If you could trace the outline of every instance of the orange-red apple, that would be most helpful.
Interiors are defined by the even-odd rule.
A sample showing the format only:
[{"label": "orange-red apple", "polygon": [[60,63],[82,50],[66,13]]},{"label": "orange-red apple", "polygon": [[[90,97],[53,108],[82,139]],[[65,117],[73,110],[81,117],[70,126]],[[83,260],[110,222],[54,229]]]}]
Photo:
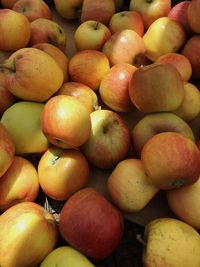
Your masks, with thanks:
[{"label": "orange-red apple", "polygon": [[73,194],[82,188],[86,186],[89,176],[89,165],[85,157],[81,152],[77,150],[67,149],[63,149],[53,146],[48,149],[42,156],[39,161],[38,166],[38,172],[39,182],[42,189],[45,194],[53,199],[62,201],[66,200]]},{"label": "orange-red apple", "polygon": [[173,132],[163,132],[155,135],[148,140],[145,144],[142,150],[141,155],[141,159],[144,165],[145,170],[152,182],[154,184],[159,188],[165,190],[176,188],[189,184],[191,184],[197,181],[200,175],[200,152],[194,141],[186,137],[179,133]]}]

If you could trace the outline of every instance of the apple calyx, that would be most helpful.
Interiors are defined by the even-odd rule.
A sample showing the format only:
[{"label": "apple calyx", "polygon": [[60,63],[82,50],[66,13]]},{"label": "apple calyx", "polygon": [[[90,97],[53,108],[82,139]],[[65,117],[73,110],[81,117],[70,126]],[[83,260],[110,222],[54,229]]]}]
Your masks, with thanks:
[{"label": "apple calyx", "polygon": [[185,184],[185,183],[184,179],[180,179],[182,178],[174,180],[171,184],[172,188],[176,188],[174,189],[179,188]]}]

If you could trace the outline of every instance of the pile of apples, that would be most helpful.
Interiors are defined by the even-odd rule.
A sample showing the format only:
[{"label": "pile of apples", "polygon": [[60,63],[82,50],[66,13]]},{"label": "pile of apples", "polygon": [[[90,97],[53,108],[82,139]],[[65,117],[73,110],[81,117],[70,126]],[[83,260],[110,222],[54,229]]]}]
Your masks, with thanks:
[{"label": "pile of apples", "polygon": [[[161,191],[165,192],[167,201],[174,217],[154,219],[146,225],[143,238],[144,250],[142,259],[144,267],[168,266],[175,267],[200,267],[200,133],[195,133],[192,126],[193,121],[198,122],[200,111],[200,15],[200,0],[174,2],[170,0],[133,0],[129,1],[115,0],[56,0],[52,1],[32,0],[1,0],[0,17],[0,216],[0,267],[29,267],[74,266],[89,267],[111,255],[117,247],[122,239],[124,231],[124,213],[134,214],[142,210]],[[93,169],[107,171],[106,195],[88,185],[91,179],[95,180],[95,174],[91,178],[91,173]],[[40,194],[64,204],[56,217],[52,212],[37,201]],[[55,13],[67,25],[73,23],[77,24],[72,41],[67,35],[62,25],[54,20]],[[73,40],[76,50],[71,57],[67,55],[66,48]],[[66,242],[64,246],[58,246],[60,237]]]}]

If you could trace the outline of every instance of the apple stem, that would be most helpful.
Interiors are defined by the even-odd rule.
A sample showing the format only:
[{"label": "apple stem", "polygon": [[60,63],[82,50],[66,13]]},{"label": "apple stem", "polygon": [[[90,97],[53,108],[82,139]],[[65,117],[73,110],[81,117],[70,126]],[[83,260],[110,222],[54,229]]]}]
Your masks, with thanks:
[{"label": "apple stem", "polygon": [[144,246],[146,246],[146,243],[142,237],[142,235],[141,234],[137,234],[136,236],[136,240]]},{"label": "apple stem", "polygon": [[98,28],[99,22],[97,21],[94,29],[97,30]]}]

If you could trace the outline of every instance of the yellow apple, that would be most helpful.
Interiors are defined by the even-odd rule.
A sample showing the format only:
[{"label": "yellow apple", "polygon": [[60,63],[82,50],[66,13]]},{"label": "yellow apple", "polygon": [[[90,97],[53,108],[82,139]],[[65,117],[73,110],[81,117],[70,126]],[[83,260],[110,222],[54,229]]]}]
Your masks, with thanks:
[{"label": "yellow apple", "polygon": [[15,144],[16,150],[16,154],[43,153],[47,149],[49,144],[47,139],[44,135],[41,128],[41,118],[42,112],[44,108],[44,104],[40,103],[24,101],[19,101],[8,108],[3,114],[1,118],[1,122],[6,128],[13,140]]}]

